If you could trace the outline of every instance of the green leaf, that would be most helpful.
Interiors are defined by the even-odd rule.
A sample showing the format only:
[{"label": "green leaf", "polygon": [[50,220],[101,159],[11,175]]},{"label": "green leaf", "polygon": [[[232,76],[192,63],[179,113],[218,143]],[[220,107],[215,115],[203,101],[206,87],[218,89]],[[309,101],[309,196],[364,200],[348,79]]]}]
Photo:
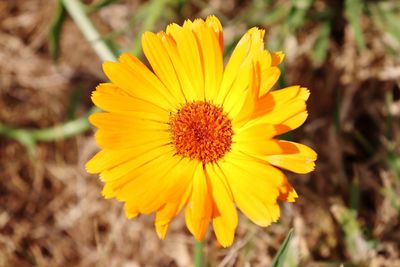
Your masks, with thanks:
[{"label": "green leaf", "polygon": [[283,267],[284,261],[285,263],[286,258],[289,248],[290,242],[292,238],[293,234],[293,229],[291,229],[288,233],[285,239],[275,257],[272,264],[272,267]]},{"label": "green leaf", "polygon": [[290,32],[294,32],[298,29],[303,26],[306,21],[308,12],[310,8],[314,1],[315,0],[292,0],[292,6],[289,12],[288,17],[288,21],[287,21],[289,28]]},{"label": "green leaf", "polygon": [[361,50],[365,49],[365,44],[361,26],[361,19],[363,12],[364,7],[363,2],[362,0],[346,0],[345,3],[345,14],[352,30],[358,47]]},{"label": "green leaf", "polygon": [[327,56],[328,52],[329,36],[330,38],[331,28],[331,22],[327,19],[320,27],[319,37],[316,40],[313,52],[313,57],[314,63],[318,66],[322,64],[325,60]]},{"label": "green leaf", "polygon": [[118,1],[120,0],[100,0],[96,1],[90,5],[86,6],[86,12],[90,13],[96,11],[113,3]]},{"label": "green leaf", "polygon": [[377,24],[378,24],[382,27],[384,31],[388,33],[392,36],[397,39],[398,42],[400,42],[400,23],[399,12],[396,13],[396,9],[390,6],[387,6],[382,3],[381,3],[373,5],[372,3],[370,8]]},{"label": "green leaf", "polygon": [[66,11],[63,5],[61,0],[57,0],[57,8],[56,13],[51,22],[48,34],[48,40],[51,57],[56,62],[59,56],[60,40],[61,29],[66,15]]}]

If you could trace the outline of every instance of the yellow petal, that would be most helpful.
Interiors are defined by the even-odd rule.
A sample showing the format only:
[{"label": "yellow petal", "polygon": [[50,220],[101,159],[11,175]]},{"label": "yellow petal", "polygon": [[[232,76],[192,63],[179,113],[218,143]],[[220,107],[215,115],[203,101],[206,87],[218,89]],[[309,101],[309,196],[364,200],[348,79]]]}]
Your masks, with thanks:
[{"label": "yellow petal", "polygon": [[[277,203],[277,199],[279,195],[279,187],[284,181],[284,175],[279,171],[274,168],[270,168],[266,165],[253,160],[246,159],[246,157],[236,155],[232,157],[226,157],[226,161],[219,164],[226,176],[234,197],[235,202],[240,210],[251,220],[255,223],[261,226],[267,226],[276,221],[279,217],[279,207]],[[243,166],[247,167],[239,167]]]},{"label": "yellow petal", "polygon": [[293,154],[299,151],[296,145],[290,142],[286,142],[274,139],[267,139],[263,140],[254,138],[245,140],[243,139],[239,139],[240,135],[232,137],[234,142],[232,145],[232,150],[243,152],[252,155],[264,155],[262,156],[268,155],[287,154],[291,153]]},{"label": "yellow petal", "polygon": [[240,128],[243,124],[247,123],[250,118],[252,117],[258,97],[261,83],[260,68],[259,64],[253,62],[250,73],[250,79],[248,87],[244,96],[241,97],[245,99],[241,108],[239,105],[236,106],[237,108],[230,111],[229,115],[233,118],[232,123],[234,128]]},{"label": "yellow petal", "polygon": [[306,111],[306,104],[304,100],[300,98],[295,98],[283,104],[281,103],[275,105],[271,111],[266,114],[259,117],[248,123],[252,124],[268,123],[273,124],[281,124],[302,112]]},{"label": "yellow petal", "polygon": [[286,151],[287,152],[280,155],[269,155],[264,158],[271,164],[294,172],[299,173],[306,173],[310,172],[314,170],[315,164],[314,162],[317,158],[317,154],[312,149],[307,146],[297,143],[285,141],[280,141],[281,145],[283,143],[289,144],[296,147],[297,151],[293,153]]},{"label": "yellow petal", "polygon": [[234,237],[235,230],[238,223],[238,219],[235,207],[233,201],[232,193],[226,180],[224,176],[215,165],[208,164],[206,167],[206,172],[209,180],[211,184],[212,192],[213,199],[216,205],[219,215],[214,217],[213,218],[213,223],[214,231],[216,235],[218,241],[222,246],[226,247],[231,245],[233,241]]},{"label": "yellow petal", "polygon": [[188,67],[184,65],[184,62],[180,56],[175,40],[170,36],[163,32],[159,32],[158,36],[162,42],[173,64],[175,71],[176,69],[176,74],[179,80],[180,88],[182,88],[182,92],[186,100],[190,102],[195,101],[199,99],[199,97],[197,93],[196,88],[189,76]]},{"label": "yellow petal", "polygon": [[243,95],[244,91],[249,87],[253,61],[254,63],[264,48],[263,38],[264,36],[264,31],[256,28],[252,28],[244,35],[237,45],[232,54],[225,69],[220,90],[216,99],[216,104],[223,104],[227,112],[229,112],[239,105],[239,111],[244,100]]},{"label": "yellow petal", "polygon": [[238,143],[245,143],[251,140],[255,142],[259,142],[261,141],[270,139],[275,136],[278,132],[275,125],[270,124],[266,123],[267,124],[257,124],[247,127],[246,126],[239,129],[235,130],[234,141]]},{"label": "yellow petal", "polygon": [[223,57],[220,45],[216,35],[213,29],[207,26],[205,22],[201,20],[196,20],[195,26],[193,27],[193,31],[197,37],[199,49],[201,57],[204,77],[204,84],[205,100],[211,101],[215,98],[218,93],[222,77],[223,69]]},{"label": "yellow petal", "polygon": [[169,111],[164,109],[157,105],[153,103],[140,99],[131,96],[127,94],[120,88],[114,85],[109,83],[100,84],[92,94],[92,100],[94,104],[104,110],[115,113],[122,114],[134,114],[143,118],[153,119],[158,120],[164,120],[168,121],[169,115]]},{"label": "yellow petal", "polygon": [[[140,166],[136,168],[128,173],[118,181],[118,185],[116,197],[120,201],[134,202],[138,206],[141,213],[147,213],[158,209],[160,207],[155,207],[147,212],[143,212],[143,210],[148,210],[148,205],[152,205],[156,202],[160,204],[155,206],[161,206],[163,203],[163,198],[159,198],[159,194],[163,189],[161,185],[163,181],[169,179],[168,174],[170,170],[178,165],[179,161],[179,157],[174,157],[169,154],[165,154],[147,163],[145,167]],[[147,201],[150,197],[151,201]]]},{"label": "yellow petal", "polygon": [[114,150],[129,148],[133,148],[139,145],[144,144],[149,144],[155,142],[159,144],[170,143],[171,141],[171,137],[170,132],[161,130],[147,129],[138,130],[116,131],[112,131],[104,129],[96,131],[95,138],[97,143],[101,148]]},{"label": "yellow petal", "polygon": [[189,172],[186,172],[185,175],[190,178],[185,191],[180,194],[176,200],[168,201],[161,209],[157,211],[155,221],[156,232],[161,239],[164,239],[170,222],[180,211],[187,202],[192,192],[192,179],[193,173]]},{"label": "yellow petal", "polygon": [[156,149],[160,147],[168,145],[168,143],[159,143],[155,142],[148,144],[141,144],[133,148],[114,150],[103,149],[99,152],[91,159],[87,162],[85,167],[89,173],[98,173],[115,167],[147,152],[151,150]]},{"label": "yellow petal", "polygon": [[304,123],[308,116],[308,112],[306,111],[302,111],[304,112],[299,113],[292,117],[284,121],[279,124],[275,125],[276,134],[278,135],[283,134],[287,132],[295,129],[302,125]]},{"label": "yellow petal", "polygon": [[262,69],[261,78],[262,76],[261,86],[260,86],[262,90],[259,91],[261,92],[266,92],[270,90],[275,84],[278,80],[280,76],[281,72],[279,68],[277,67],[269,67],[263,70]]},{"label": "yellow petal", "polygon": [[[142,63],[132,56],[123,54],[120,59],[124,59],[121,63],[107,62],[103,63],[103,69],[108,78],[116,85],[130,95],[147,101],[155,104],[165,109],[169,110],[176,106],[173,98],[166,98],[162,93],[166,91],[163,85],[159,81]],[[125,60],[128,56],[130,60]],[[131,63],[129,66],[127,62]]]},{"label": "yellow petal", "polygon": [[240,67],[248,54],[249,48],[251,44],[250,39],[250,32],[248,31],[241,39],[236,46],[225,68],[221,85],[217,98],[215,99],[215,103],[219,104],[223,104],[226,97],[230,90],[232,85],[236,78],[239,71]]},{"label": "yellow petal", "polygon": [[212,202],[210,189],[207,183],[206,177],[202,165],[199,165],[194,175],[193,180],[193,185],[192,194],[189,201],[185,211],[185,220],[188,228],[190,232],[194,235],[197,240],[203,240],[205,235],[211,218],[212,210]]},{"label": "yellow petal", "polygon": [[171,128],[168,123],[169,119],[169,116],[161,117],[159,121],[153,120],[145,119],[134,114],[119,114],[104,112],[98,112],[90,115],[89,120],[94,126],[100,129],[104,129],[115,132],[115,131],[144,130],[150,130],[167,131]]},{"label": "yellow petal", "polygon": [[[167,28],[166,32],[170,36],[175,40],[176,44],[176,48],[178,52],[180,59],[187,75],[192,84],[194,91],[195,97],[193,100],[197,100],[204,99],[204,78],[203,70],[200,53],[196,39],[196,38],[192,30],[185,27],[181,27],[176,24],[170,24]],[[187,100],[192,100],[190,98]]]},{"label": "yellow petal", "polygon": [[271,61],[272,66],[276,66],[280,64],[283,60],[285,55],[284,54],[282,51],[279,51],[271,53],[271,55],[272,63]]},{"label": "yellow petal", "polygon": [[[151,163],[155,159],[162,156],[163,157],[166,155],[173,155],[175,149],[169,145],[153,148],[151,147],[147,148],[144,144],[139,150],[138,148],[138,153],[132,152],[136,154],[136,157],[132,158],[132,160],[127,161],[118,165],[113,168],[107,169],[101,172],[100,178],[104,181],[111,182],[116,181],[133,171],[133,172],[137,169],[148,163]],[[124,182],[123,180],[118,184],[123,184]]]},{"label": "yellow petal", "polygon": [[149,62],[152,66],[153,70],[164,85],[174,98],[180,103],[184,103],[186,102],[185,98],[183,94],[183,89],[180,84],[173,64],[170,58],[159,37],[155,34],[151,32],[145,32],[142,37],[142,44],[144,53]]},{"label": "yellow petal", "polygon": [[[138,207],[140,213],[147,214],[158,210],[162,207],[169,201],[174,201],[170,197],[167,197],[177,190],[181,191],[180,195],[187,191],[189,182],[191,177],[186,178],[182,175],[178,178],[174,176],[177,172],[176,169],[180,169],[183,174],[190,174],[184,170],[188,167],[180,165],[180,157],[176,157],[167,158],[158,166],[154,168],[157,170],[149,170],[148,172],[144,173],[138,170],[134,173],[137,173],[136,177],[120,189],[117,194],[117,198],[121,201],[134,202]],[[179,178],[181,178],[179,182],[175,182]],[[180,199],[177,197],[176,201]]]},{"label": "yellow petal", "polygon": [[224,47],[223,30],[222,26],[220,22],[216,16],[211,15],[206,18],[206,25],[213,30],[215,34],[220,46],[221,54],[223,54]]},{"label": "yellow petal", "polygon": [[285,182],[280,188],[280,192],[279,199],[283,201],[291,202],[295,202],[296,198],[298,198],[298,196],[296,192],[289,182],[288,183],[287,178]]}]

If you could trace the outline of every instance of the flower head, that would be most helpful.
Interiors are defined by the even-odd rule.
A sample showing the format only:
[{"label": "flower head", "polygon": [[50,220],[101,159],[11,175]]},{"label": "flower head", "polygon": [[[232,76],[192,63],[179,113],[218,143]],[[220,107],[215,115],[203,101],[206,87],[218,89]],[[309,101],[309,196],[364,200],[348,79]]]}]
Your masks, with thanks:
[{"label": "flower head", "polygon": [[223,31],[219,20],[213,15],[204,20],[187,21],[181,26],[171,23],[164,32],[157,33],[147,32],[141,37],[144,53],[151,66],[152,71],[135,57],[127,53],[121,55],[118,62],[105,62],[103,68],[111,83],[100,84],[93,93],[92,98],[94,103],[106,112],[94,113],[90,118],[90,122],[97,127],[96,140],[102,150],[85,165],[90,173],[100,173],[101,180],[105,183],[103,194],[106,198],[116,198],[125,204],[125,211],[128,218],[156,212],[155,227],[160,238],[164,238],[170,221],[184,208],[187,228],[197,239],[202,240],[211,221],[218,241],[225,247],[232,244],[238,220],[236,207],[255,223],[261,226],[267,226],[278,219],[280,215],[278,200],[293,202],[297,195],[284,174],[277,167],[300,173],[313,171],[316,153],[308,147],[297,143],[279,140],[275,137],[301,126],[307,117],[306,102],[310,92],[298,85],[270,92],[280,74],[278,65],[284,59],[281,52],[271,53],[264,49],[264,30],[252,28],[240,39],[225,68],[223,62]]}]

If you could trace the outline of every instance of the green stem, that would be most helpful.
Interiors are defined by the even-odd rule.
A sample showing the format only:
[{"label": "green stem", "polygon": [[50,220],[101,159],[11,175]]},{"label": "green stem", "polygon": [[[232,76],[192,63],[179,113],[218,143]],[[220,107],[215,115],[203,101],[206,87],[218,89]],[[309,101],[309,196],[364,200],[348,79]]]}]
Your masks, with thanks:
[{"label": "green stem", "polygon": [[196,239],[195,243],[194,254],[194,266],[197,267],[203,267],[205,266],[204,261],[204,245],[202,241],[197,241]]},{"label": "green stem", "polygon": [[26,146],[31,155],[34,151],[35,145],[37,141],[51,141],[63,139],[74,136],[87,130],[90,128],[87,118],[90,114],[100,110],[94,106],[86,115],[80,118],[66,122],[66,123],[43,129],[25,129],[15,128],[0,124],[0,134],[17,141]]},{"label": "green stem", "polygon": [[95,51],[102,61],[116,61],[116,57],[112,51],[107,45],[104,41],[101,36],[92,23],[85,12],[85,8],[79,0],[62,0],[63,3],[68,12],[75,22],[85,37],[89,42]]}]

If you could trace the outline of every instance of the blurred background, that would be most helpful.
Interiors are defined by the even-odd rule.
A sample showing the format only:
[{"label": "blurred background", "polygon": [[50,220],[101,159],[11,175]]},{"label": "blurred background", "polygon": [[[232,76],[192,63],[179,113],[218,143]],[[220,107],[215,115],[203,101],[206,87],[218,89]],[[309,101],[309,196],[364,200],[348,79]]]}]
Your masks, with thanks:
[{"label": "blurred background", "polygon": [[[208,266],[268,266],[290,228],[294,228],[294,236],[290,245],[286,266],[400,266],[400,1],[334,0],[210,0],[151,0],[87,0],[83,7],[101,35],[102,40],[117,54],[128,51],[141,57],[140,35],[146,30],[159,31],[171,22],[181,23],[187,18],[192,19],[213,14],[219,17],[224,27],[226,54],[230,54],[240,36],[253,26],[266,28],[266,46],[273,51],[282,50],[286,55],[278,88],[298,84],[310,88],[311,96],[308,102],[309,118],[303,127],[284,137],[312,146],[319,154],[315,172],[307,175],[287,174],[300,196],[296,203],[282,205],[282,215],[279,222],[265,229],[258,227],[241,216],[234,245],[227,249],[220,248],[212,233],[208,234],[206,248]],[[62,3],[70,0],[0,0],[0,266],[119,266],[126,267],[149,266],[192,266],[193,239],[186,229],[182,215],[173,222],[165,241],[159,241],[153,228],[153,216],[142,216],[131,221],[125,218],[121,204],[114,200],[104,200],[101,196],[102,185],[98,178],[85,173],[84,164],[98,149],[86,117],[91,108],[90,94],[97,84],[106,80],[101,68],[101,61]]]}]

